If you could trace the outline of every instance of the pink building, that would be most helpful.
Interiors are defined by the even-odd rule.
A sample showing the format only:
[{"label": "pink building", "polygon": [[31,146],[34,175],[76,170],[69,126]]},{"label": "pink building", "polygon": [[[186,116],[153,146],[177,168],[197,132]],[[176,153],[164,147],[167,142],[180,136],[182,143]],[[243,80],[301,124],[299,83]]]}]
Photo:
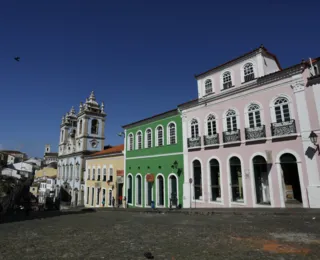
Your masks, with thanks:
[{"label": "pink building", "polygon": [[201,207],[320,207],[320,158],[318,152],[317,142],[312,143],[309,137],[312,130],[316,137],[320,132],[320,78],[317,65],[320,59],[316,59],[311,62],[302,62],[288,68],[282,69],[275,55],[271,54],[267,49],[263,46],[224,64],[196,76],[198,87],[198,99],[179,105],[183,119],[185,184],[184,182],[184,206]]}]

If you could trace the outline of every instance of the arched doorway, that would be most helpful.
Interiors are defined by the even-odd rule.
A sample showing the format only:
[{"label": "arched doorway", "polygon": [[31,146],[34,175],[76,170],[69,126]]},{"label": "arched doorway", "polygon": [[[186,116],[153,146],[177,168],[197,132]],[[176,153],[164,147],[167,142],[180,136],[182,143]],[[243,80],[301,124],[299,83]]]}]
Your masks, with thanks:
[{"label": "arched doorway", "polygon": [[153,199],[153,182],[147,180],[147,174],[145,177],[145,194],[146,198],[145,205],[150,207],[151,206],[151,202]]},{"label": "arched doorway", "polygon": [[142,179],[141,175],[137,175],[136,178],[136,205],[137,205],[141,206],[142,204]]},{"label": "arched doorway", "polygon": [[127,203],[130,204],[132,203],[132,185],[133,187],[132,182],[132,176],[130,175],[128,175],[128,179],[127,194]]},{"label": "arched doorway", "polygon": [[233,202],[244,202],[243,184],[242,171],[241,166],[241,162],[239,158],[234,156],[235,157],[230,158],[229,162],[230,166],[231,181],[232,199]]},{"label": "arched doorway", "polygon": [[289,153],[284,153],[280,158],[280,165],[281,165],[283,181],[284,185],[284,197],[286,205],[286,206],[290,207],[295,206],[302,206],[302,197],[300,183],[298,168],[297,161],[295,156]]},{"label": "arched doorway", "polygon": [[220,167],[219,163],[217,159],[211,159],[209,163],[210,167],[210,197],[211,201],[221,201],[221,197],[220,178]]},{"label": "arched doorway", "polygon": [[74,199],[75,197],[74,202],[74,206],[78,206],[78,190],[76,187],[74,190],[74,197],[75,195]]},{"label": "arched doorway", "polygon": [[178,204],[178,184],[177,177],[175,175],[171,175],[169,178],[169,202],[173,203],[170,205],[174,206],[177,206]]},{"label": "arched doorway", "polygon": [[271,204],[270,199],[270,195],[269,182],[268,178],[269,176],[269,172],[268,168],[267,163],[264,157],[258,155],[253,158],[254,179],[255,183],[256,203],[259,204],[265,205],[269,205]]},{"label": "arched doorway", "polygon": [[195,160],[193,163],[193,169],[194,187],[194,199],[197,200],[201,200],[202,198],[202,175],[201,164],[199,160]]},{"label": "arched doorway", "polygon": [[157,178],[157,202],[158,206],[164,206],[164,180],[162,176],[160,175],[158,175]]}]

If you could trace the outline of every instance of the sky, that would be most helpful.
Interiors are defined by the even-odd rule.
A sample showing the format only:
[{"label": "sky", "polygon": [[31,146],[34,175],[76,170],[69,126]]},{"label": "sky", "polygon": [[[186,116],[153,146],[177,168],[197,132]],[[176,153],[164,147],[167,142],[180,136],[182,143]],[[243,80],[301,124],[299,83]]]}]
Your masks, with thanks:
[{"label": "sky", "polygon": [[[18,149],[32,156],[43,157],[45,144],[50,144],[54,153],[58,147],[61,118],[73,105],[78,111],[80,101],[84,102],[93,90],[98,102],[104,101],[107,115],[105,130],[106,144],[116,145],[122,143],[123,139],[116,134],[123,130],[120,126],[176,108],[178,104],[186,102],[197,97],[197,85],[194,76],[258,47],[262,44],[271,52],[277,55],[283,68],[298,63],[303,59],[320,56],[320,37],[318,33],[320,22],[316,12],[320,7],[320,1],[315,1],[304,4],[300,1],[241,1],[237,0],[221,1],[156,1],[58,0],[52,1],[13,0],[0,2],[0,112],[2,119],[0,123],[0,149]],[[21,57],[20,63],[14,60],[15,55]]]}]

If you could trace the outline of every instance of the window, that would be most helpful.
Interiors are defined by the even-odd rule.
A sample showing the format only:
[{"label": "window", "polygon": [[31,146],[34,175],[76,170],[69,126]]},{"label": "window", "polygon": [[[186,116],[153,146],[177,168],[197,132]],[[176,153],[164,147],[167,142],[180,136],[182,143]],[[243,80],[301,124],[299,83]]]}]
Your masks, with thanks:
[{"label": "window", "polygon": [[87,179],[90,180],[90,169],[87,169],[87,174],[88,172]]},{"label": "window", "polygon": [[274,102],[274,106],[275,112],[276,122],[279,123],[283,122],[290,121],[291,116],[290,118],[289,104],[288,99],[284,97],[283,97],[276,99],[276,101]]},{"label": "window", "polygon": [[133,134],[129,134],[128,139],[128,150],[131,151],[133,150]]},{"label": "window", "polygon": [[113,180],[113,168],[109,168],[109,181],[112,182]]},{"label": "window", "polygon": [[228,89],[232,87],[232,82],[231,73],[229,72],[225,72],[223,75],[223,89]]},{"label": "window", "polygon": [[261,122],[260,109],[259,105],[255,104],[251,104],[248,109],[248,113],[249,127],[250,128],[260,127],[261,126]]},{"label": "window", "polygon": [[137,146],[137,149],[142,149],[142,133],[140,132],[138,132],[136,138],[137,139],[136,142]]},{"label": "window", "polygon": [[201,200],[202,198],[202,175],[201,164],[199,160],[195,160],[193,163],[193,170],[194,188],[194,199],[197,200]]},{"label": "window", "polygon": [[205,94],[209,94],[213,92],[212,85],[212,81],[209,79],[208,78],[205,82]]},{"label": "window", "polygon": [[216,120],[215,116],[211,114],[210,114],[207,119],[207,126],[208,136],[212,136],[216,134],[217,133]]},{"label": "window", "polygon": [[152,146],[152,133],[151,129],[147,129],[146,132],[146,134],[145,139],[146,137],[145,143],[145,147],[147,148],[151,148]]},{"label": "window", "polygon": [[229,132],[238,130],[237,129],[237,119],[236,112],[233,110],[228,110],[226,114],[226,118],[227,130]]},{"label": "window", "polygon": [[168,127],[168,144],[175,144],[176,142],[176,127],[174,123],[170,123]]},{"label": "window", "polygon": [[69,180],[72,180],[73,178],[74,173],[73,172],[73,165],[70,165],[70,171]]},{"label": "window", "polygon": [[241,167],[241,163],[239,158],[237,157],[232,157],[229,162],[230,166],[231,181],[232,195],[232,201],[237,202],[243,202],[244,197],[243,192],[242,172]]},{"label": "window", "polygon": [[199,132],[198,121],[195,119],[194,118],[191,122],[191,138],[198,138],[199,136]]},{"label": "window", "polygon": [[163,128],[162,126],[158,126],[156,131],[157,133],[157,146],[163,146]]},{"label": "window", "polygon": [[319,74],[318,67],[316,66],[314,66],[314,70],[316,76],[317,75]]},{"label": "window", "polygon": [[211,161],[210,159],[210,175],[211,181],[210,185],[211,197],[211,201],[219,201],[221,198],[220,178],[220,168],[219,163],[216,159],[212,159]]},{"label": "window", "polygon": [[247,63],[246,65],[245,63],[244,70],[244,82],[248,82],[254,79],[255,78],[254,73],[253,67],[252,63]]},{"label": "window", "polygon": [[98,131],[99,123],[97,119],[93,119],[91,122],[91,133],[94,134],[98,134]]},{"label": "window", "polygon": [[101,174],[100,170],[101,171],[99,167],[97,170],[97,181],[100,181],[100,172]]},{"label": "window", "polygon": [[107,179],[106,167],[105,169],[104,167],[103,172],[103,181],[106,181]]},{"label": "window", "polygon": [[79,135],[82,134],[82,120],[80,120],[79,127]]},{"label": "window", "polygon": [[95,180],[95,169],[92,169],[92,180]]}]

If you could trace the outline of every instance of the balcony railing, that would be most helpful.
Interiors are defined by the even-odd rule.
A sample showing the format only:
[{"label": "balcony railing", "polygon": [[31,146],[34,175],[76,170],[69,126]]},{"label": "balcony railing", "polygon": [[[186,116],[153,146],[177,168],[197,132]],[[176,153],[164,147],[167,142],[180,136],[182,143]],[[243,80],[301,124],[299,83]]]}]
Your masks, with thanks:
[{"label": "balcony railing", "polygon": [[223,134],[223,142],[225,143],[236,142],[241,141],[240,130],[241,129],[236,129],[238,130],[228,131],[224,131]]},{"label": "balcony railing", "polygon": [[296,131],[296,126],[294,118],[289,121],[273,123],[271,123],[271,132],[272,136],[284,136],[292,134],[294,134],[298,131]]},{"label": "balcony railing", "polygon": [[265,125],[262,125],[262,126],[251,128],[245,128],[245,136],[246,140],[251,140],[265,138],[266,136],[266,132]]},{"label": "balcony railing", "polygon": [[216,145],[219,144],[219,134],[217,133],[215,134],[214,134],[210,136],[204,136],[204,146]]},{"label": "balcony railing", "polygon": [[188,148],[199,147],[201,147],[201,139],[199,135],[198,137],[192,138],[188,138]]},{"label": "balcony railing", "polygon": [[229,82],[223,83],[223,88],[224,90],[227,89],[234,87],[233,86],[231,81]]},{"label": "balcony railing", "polygon": [[245,82],[248,82],[254,80],[255,78],[254,74],[252,73],[253,74],[245,75],[244,78]]}]

